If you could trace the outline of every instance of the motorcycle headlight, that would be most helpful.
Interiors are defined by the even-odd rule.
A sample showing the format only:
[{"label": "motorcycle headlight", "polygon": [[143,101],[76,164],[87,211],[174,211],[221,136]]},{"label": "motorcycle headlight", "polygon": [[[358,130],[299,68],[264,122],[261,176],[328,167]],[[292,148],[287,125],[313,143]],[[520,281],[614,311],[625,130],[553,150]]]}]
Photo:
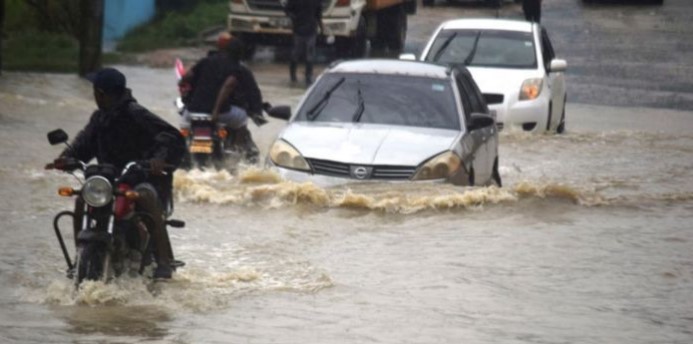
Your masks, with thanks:
[{"label": "motorcycle headlight", "polygon": [[87,204],[93,207],[101,207],[110,203],[113,197],[113,192],[111,183],[105,178],[101,176],[93,176],[86,181],[82,189],[82,196]]},{"label": "motorcycle headlight", "polygon": [[531,79],[528,79],[523,82],[520,92],[519,96],[519,100],[532,100],[537,98],[540,94],[542,90],[543,79],[539,78],[535,78]]},{"label": "motorcycle headlight", "polygon": [[310,167],[306,161],[294,147],[282,140],[277,140],[271,147],[269,155],[273,163],[278,166],[297,170],[310,171]]},{"label": "motorcycle headlight", "polygon": [[438,155],[424,163],[418,170],[413,180],[426,180],[447,178],[457,172],[461,166],[461,159],[456,154],[451,151],[449,151]]}]

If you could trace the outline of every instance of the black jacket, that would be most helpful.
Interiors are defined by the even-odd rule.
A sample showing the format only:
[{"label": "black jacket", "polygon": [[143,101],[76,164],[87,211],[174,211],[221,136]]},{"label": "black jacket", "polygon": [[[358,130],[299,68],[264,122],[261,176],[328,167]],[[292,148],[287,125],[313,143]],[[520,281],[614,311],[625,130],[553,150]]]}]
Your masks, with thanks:
[{"label": "black jacket", "polygon": [[235,76],[238,80],[238,85],[229,99],[222,104],[222,112],[227,112],[232,104],[244,109],[250,114],[262,114],[262,105],[263,101],[261,92],[252,72],[239,62],[232,59],[224,53],[216,53],[201,60],[192,68],[191,95],[186,105],[189,111],[194,112],[209,113],[213,111],[217,96],[225,81],[230,76]]},{"label": "black jacket", "polygon": [[322,16],[322,5],[321,0],[288,0],[285,9],[285,11],[292,21],[294,35],[295,34],[302,36],[311,36],[317,33],[318,24],[321,20]]},{"label": "black jacket", "polygon": [[177,129],[137,103],[128,89],[116,106],[109,110],[98,110],[93,113],[88,124],[76,137],[72,143],[72,147],[65,150],[61,156],[72,157],[88,163],[94,157],[100,163],[112,164],[119,170],[123,169],[128,162],[160,158],[172,165],[179,166],[185,153],[186,147],[184,139]]}]

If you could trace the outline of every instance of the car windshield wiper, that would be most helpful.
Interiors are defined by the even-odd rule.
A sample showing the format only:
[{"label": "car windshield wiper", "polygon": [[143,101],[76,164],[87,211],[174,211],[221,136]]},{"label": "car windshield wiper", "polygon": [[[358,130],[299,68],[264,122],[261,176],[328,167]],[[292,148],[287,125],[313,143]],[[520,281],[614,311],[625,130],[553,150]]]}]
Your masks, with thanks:
[{"label": "car windshield wiper", "polygon": [[464,61],[464,65],[470,65],[470,64],[474,57],[476,52],[481,33],[481,31],[479,31],[476,36],[475,39],[472,49],[469,54],[465,59]]},{"label": "car windshield wiper", "polygon": [[434,62],[438,61],[438,60],[442,54],[451,42],[457,35],[457,32],[455,32],[449,37],[448,37],[436,52],[433,59]]},{"label": "car windshield wiper", "polygon": [[332,93],[345,82],[345,77],[341,77],[329,90],[327,90],[321,99],[312,107],[307,111],[306,116],[309,121],[315,120],[324,108],[326,105]]},{"label": "car windshield wiper", "polygon": [[357,86],[357,92],[358,106],[352,118],[353,123],[354,122],[359,122],[362,116],[365,109],[365,105],[361,90],[360,84],[360,80],[359,79]]}]

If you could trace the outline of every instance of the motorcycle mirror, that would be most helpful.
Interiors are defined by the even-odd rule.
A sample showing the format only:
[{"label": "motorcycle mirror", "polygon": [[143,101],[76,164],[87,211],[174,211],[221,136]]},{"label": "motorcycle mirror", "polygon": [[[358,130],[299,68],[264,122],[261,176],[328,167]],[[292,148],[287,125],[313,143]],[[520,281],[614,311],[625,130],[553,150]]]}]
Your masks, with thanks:
[{"label": "motorcycle mirror", "polygon": [[272,107],[267,110],[267,114],[271,117],[283,120],[289,120],[291,116],[291,106],[281,105],[280,106],[276,106]]},{"label": "motorcycle mirror", "polygon": [[62,143],[64,143],[68,141],[68,135],[64,130],[60,129],[57,129],[52,131],[47,134],[48,140],[51,145],[56,145]]}]

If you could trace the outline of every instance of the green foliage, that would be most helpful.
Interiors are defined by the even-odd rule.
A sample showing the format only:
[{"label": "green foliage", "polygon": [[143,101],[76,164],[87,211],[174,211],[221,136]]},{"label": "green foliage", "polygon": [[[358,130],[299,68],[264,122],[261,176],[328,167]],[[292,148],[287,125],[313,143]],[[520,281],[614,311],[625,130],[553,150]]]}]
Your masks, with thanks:
[{"label": "green foliage", "polygon": [[190,45],[198,43],[200,39],[199,34],[207,28],[224,25],[228,14],[228,0],[207,0],[201,2],[190,11],[170,11],[163,13],[153,22],[135,29],[120,41],[117,49],[127,52],[136,52],[171,47]]},{"label": "green foliage", "polygon": [[4,30],[5,32],[18,31],[30,28],[38,28],[38,21],[34,11],[26,4],[24,0],[5,0],[5,24]]},{"label": "green foliage", "polygon": [[19,32],[9,32],[3,43],[3,69],[10,70],[25,70],[55,72],[73,72],[77,70],[78,64],[79,45],[77,41],[67,34],[63,34],[33,31],[32,30]]}]

